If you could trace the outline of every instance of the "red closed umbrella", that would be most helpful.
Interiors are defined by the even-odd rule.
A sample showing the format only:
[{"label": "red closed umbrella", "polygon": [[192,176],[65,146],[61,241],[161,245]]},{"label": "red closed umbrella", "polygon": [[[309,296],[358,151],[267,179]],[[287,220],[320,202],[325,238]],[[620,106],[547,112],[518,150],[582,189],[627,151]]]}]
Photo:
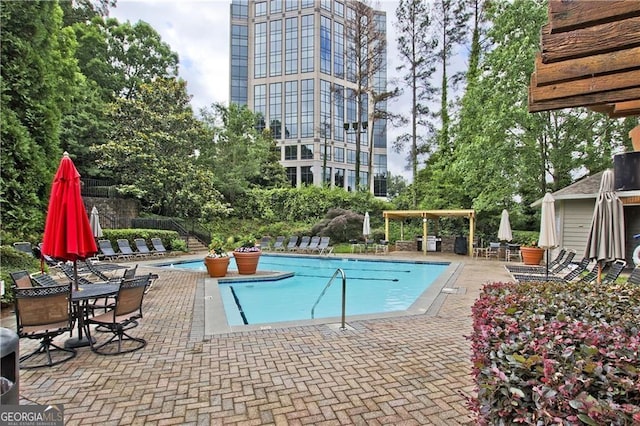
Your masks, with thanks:
[{"label": "red closed umbrella", "polygon": [[[74,262],[74,270],[76,269],[75,264],[77,260],[83,260],[94,255],[97,250],[86,210],[81,196],[80,185],[80,176],[68,153],[65,152],[53,180],[45,226],[42,249],[42,253],[57,259],[65,260]],[[76,272],[75,286],[77,291],[77,270]]]}]

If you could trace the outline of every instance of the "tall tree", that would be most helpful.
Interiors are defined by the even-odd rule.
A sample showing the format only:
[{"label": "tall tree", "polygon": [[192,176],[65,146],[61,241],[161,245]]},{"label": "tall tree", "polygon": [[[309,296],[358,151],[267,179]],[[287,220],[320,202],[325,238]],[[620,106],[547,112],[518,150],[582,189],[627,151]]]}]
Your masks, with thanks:
[{"label": "tall tree", "polygon": [[70,108],[69,102],[75,92],[75,84],[78,77],[78,68],[74,58],[75,40],[72,32],[62,27],[62,11],[57,2],[35,1],[31,2],[3,2],[0,11],[2,33],[1,54],[1,149],[2,163],[0,193],[0,204],[3,231],[25,236],[43,231],[43,219],[51,178],[60,158],[60,130],[61,118]]},{"label": "tall tree", "polygon": [[119,98],[112,106],[107,118],[120,124],[111,128],[107,144],[92,147],[97,154],[99,166],[109,172],[118,185],[120,192],[140,199],[146,210],[163,215],[197,216],[204,210],[224,212],[226,208],[221,195],[216,189],[212,172],[197,165],[197,154],[212,136],[200,121],[196,119],[191,108],[185,82],[180,80],[156,78],[153,82],[140,84],[137,97],[133,99]]},{"label": "tall tree", "polygon": [[[412,171],[413,183],[417,182],[418,176],[418,152],[425,143],[425,138],[421,136],[421,132],[432,133],[434,128],[430,120],[431,115],[429,105],[433,98],[435,91],[430,81],[435,69],[433,61],[437,40],[429,38],[431,27],[431,20],[427,4],[420,0],[401,0],[396,11],[398,36],[397,41],[402,64],[397,69],[405,72],[402,78],[404,84],[411,92],[410,120],[402,120],[411,122],[410,132],[399,135],[394,144],[394,148],[399,152],[409,142],[411,147],[409,157]],[[417,194],[415,190],[417,186],[413,184],[413,207],[417,207]]]},{"label": "tall tree", "polygon": [[[355,102],[356,122],[361,123],[367,123],[367,127],[371,133],[373,125],[368,125],[378,119],[373,104],[375,98],[385,91],[375,79],[386,67],[386,33],[379,21],[380,17],[370,5],[368,1],[347,2],[347,18],[345,22],[345,29],[347,64],[347,79],[354,83],[353,88],[345,90],[346,98]],[[355,185],[357,190],[361,189],[360,179],[361,163],[362,125],[355,130]],[[371,151],[374,146],[369,146]]]}]

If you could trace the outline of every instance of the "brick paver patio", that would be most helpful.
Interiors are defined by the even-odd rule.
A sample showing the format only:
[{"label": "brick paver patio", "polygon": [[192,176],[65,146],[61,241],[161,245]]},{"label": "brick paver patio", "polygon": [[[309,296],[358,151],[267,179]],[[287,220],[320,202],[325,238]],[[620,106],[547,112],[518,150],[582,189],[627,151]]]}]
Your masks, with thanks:
[{"label": "brick paver patio", "polygon": [[[64,404],[66,425],[126,425],[217,424],[259,425],[267,424],[360,425],[451,425],[472,424],[464,399],[474,391],[470,377],[470,347],[465,338],[471,331],[470,308],[484,282],[509,280],[502,262],[439,254],[428,254],[428,259],[464,262],[461,272],[454,277],[453,289],[444,291],[427,314],[396,318],[348,322],[352,329],[345,331],[322,325],[240,332],[211,336],[201,334],[202,312],[197,308],[197,288],[204,285],[205,273],[192,273],[153,268],[141,262],[138,273],[152,270],[160,276],[144,300],[144,318],[134,332],[148,341],[146,348],[133,353],[108,357],[96,355],[87,348],[79,348],[77,358],[56,367],[20,371],[21,404]],[[12,317],[3,316],[3,327],[15,329]],[[389,253],[388,257],[423,257],[413,254]],[[32,343],[22,340],[23,351]]]}]

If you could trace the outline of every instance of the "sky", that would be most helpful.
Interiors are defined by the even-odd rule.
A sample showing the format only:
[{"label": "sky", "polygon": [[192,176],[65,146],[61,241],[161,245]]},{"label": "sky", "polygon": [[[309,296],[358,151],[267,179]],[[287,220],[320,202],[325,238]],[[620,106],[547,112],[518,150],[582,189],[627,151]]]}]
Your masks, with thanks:
[{"label": "sky", "polygon": [[[187,82],[187,90],[192,96],[192,105],[195,111],[218,102],[228,104],[229,96],[229,52],[230,0],[117,0],[117,7],[110,9],[110,16],[122,22],[128,21],[134,23],[140,20],[147,22],[159,33],[163,41],[169,45],[171,49],[179,55],[179,76]],[[372,1],[374,7],[387,12],[388,80],[398,76],[396,69],[400,62],[398,55],[395,31],[395,11],[399,2],[395,0]],[[388,147],[388,170],[393,175],[402,175],[407,181],[411,181],[411,174],[406,167],[407,148],[402,153],[396,153],[391,149],[393,140],[404,131],[389,126],[387,143]],[[387,106],[395,112],[409,113],[409,104],[406,95]]]}]

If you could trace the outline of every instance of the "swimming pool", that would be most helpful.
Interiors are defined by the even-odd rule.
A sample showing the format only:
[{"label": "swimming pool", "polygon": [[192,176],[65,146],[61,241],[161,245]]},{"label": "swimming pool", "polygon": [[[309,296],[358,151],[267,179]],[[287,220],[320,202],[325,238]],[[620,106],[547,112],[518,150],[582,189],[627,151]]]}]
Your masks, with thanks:
[{"label": "swimming pool", "polygon": [[[255,324],[259,325],[291,321],[298,322],[311,319],[311,309],[329,280],[339,267],[345,272],[347,284],[346,297],[346,315],[350,317],[399,312],[406,312],[428,293],[431,302],[435,296],[433,292],[429,292],[430,286],[441,277],[443,273],[450,268],[450,263],[441,262],[389,261],[331,257],[272,255],[262,254],[258,268],[259,271],[273,271],[292,272],[294,277],[274,280],[274,279],[235,275],[233,279],[219,278],[217,287],[206,283],[205,290],[210,294],[207,299],[219,300],[225,314],[225,321],[229,327]],[[341,280],[338,276],[315,308],[314,317],[322,319],[339,317],[341,313]],[[161,265],[170,268],[207,271],[201,259],[193,262]],[[231,261],[230,272],[236,267]]]}]

